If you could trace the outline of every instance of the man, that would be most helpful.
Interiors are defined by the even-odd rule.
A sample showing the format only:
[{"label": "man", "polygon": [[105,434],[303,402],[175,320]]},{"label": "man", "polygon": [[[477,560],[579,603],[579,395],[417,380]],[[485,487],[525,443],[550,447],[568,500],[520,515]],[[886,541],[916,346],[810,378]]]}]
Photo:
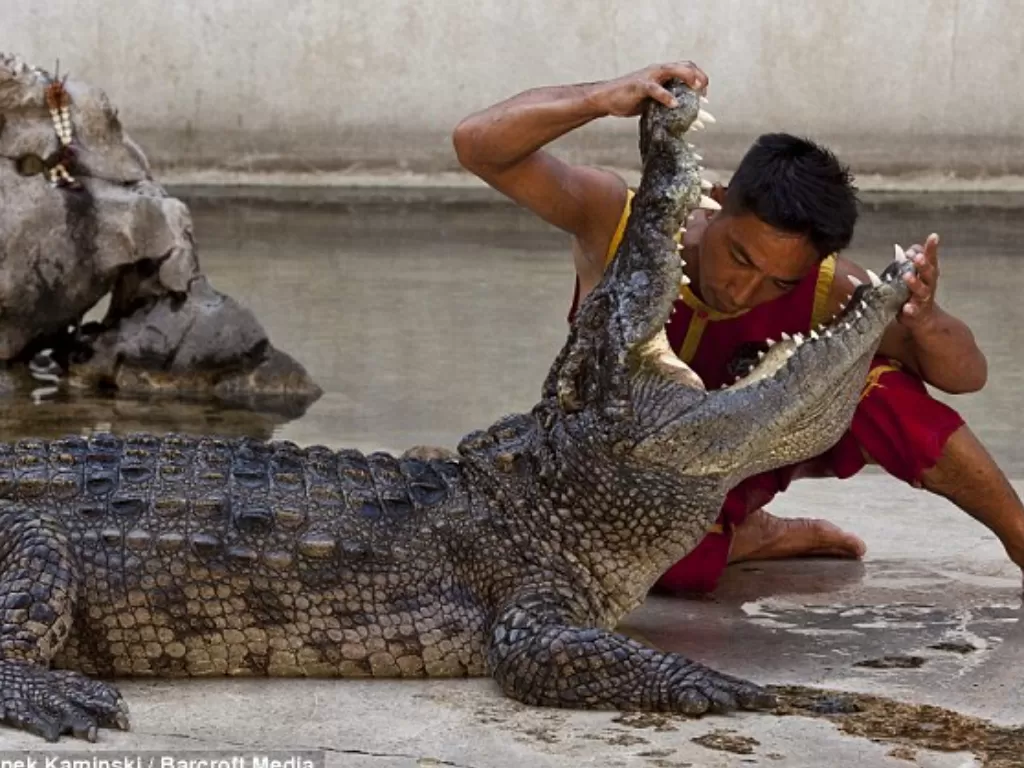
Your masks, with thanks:
[{"label": "man", "polygon": [[[728,562],[808,555],[863,556],[863,541],[823,520],[775,518],[762,507],[795,478],[813,476],[849,477],[874,462],[896,477],[949,499],[995,532],[1012,560],[1024,569],[1024,506],[995,462],[956,412],[928,395],[923,382],[949,393],[977,392],[986,383],[987,362],[966,325],[936,304],[938,236],[907,251],[919,265],[919,278],[909,278],[913,296],[880,345],[850,430],[832,450],[814,460],[748,479],[730,493],[718,522],[699,547],[662,577],[659,586],[675,591],[711,591]],[[743,158],[726,191],[714,190],[722,212],[691,218],[683,242],[689,286],[683,286],[667,331],[676,353],[712,388],[731,382],[772,338],[809,331],[838,312],[856,283],[872,279],[865,269],[837,254],[850,243],[857,215],[856,196],[849,173],[827,150],[793,136],[763,135]],[[662,84],[675,77],[706,94],[709,78],[695,64],[685,62],[652,66],[610,81],[532,89],[464,119],[452,137],[461,164],[489,185],[571,235],[577,281],[573,309],[597,285],[616,250],[628,215],[632,192],[618,175],[598,168],[566,164],[543,149],[549,142],[591,121],[605,116],[636,117],[649,97],[671,106],[673,98]]]}]

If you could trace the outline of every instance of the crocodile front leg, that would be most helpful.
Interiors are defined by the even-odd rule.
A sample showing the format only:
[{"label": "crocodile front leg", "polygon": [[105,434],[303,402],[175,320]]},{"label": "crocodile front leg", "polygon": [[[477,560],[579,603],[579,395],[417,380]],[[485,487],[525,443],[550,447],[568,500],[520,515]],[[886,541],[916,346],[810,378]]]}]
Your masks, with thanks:
[{"label": "crocodile front leg", "polygon": [[14,507],[0,512],[0,531],[5,532],[0,548],[0,716],[7,723],[55,742],[65,732],[95,742],[98,726],[128,728],[127,708],[116,688],[71,671],[48,669],[49,662],[66,641],[72,622],[80,581],[80,570],[64,528],[52,516]]},{"label": "crocodile front leg", "polygon": [[619,633],[580,626],[587,611],[574,603],[575,589],[547,586],[521,593],[504,606],[493,625],[488,659],[492,674],[507,695],[526,704],[557,707],[680,712],[692,716],[735,709],[759,709],[773,707],[775,698],[753,683],[725,675],[678,655],[657,651]]}]

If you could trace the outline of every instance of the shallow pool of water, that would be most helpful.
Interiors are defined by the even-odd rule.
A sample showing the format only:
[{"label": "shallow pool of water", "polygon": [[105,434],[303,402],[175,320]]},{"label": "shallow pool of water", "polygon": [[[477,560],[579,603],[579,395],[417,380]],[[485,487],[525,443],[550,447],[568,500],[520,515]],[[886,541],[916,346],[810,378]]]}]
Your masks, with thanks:
[{"label": "shallow pool of water", "polygon": [[[452,446],[466,432],[486,426],[503,414],[532,407],[549,365],[565,338],[572,275],[568,238],[515,207],[468,203],[393,205],[291,203],[204,199],[186,198],[193,210],[202,266],[215,286],[254,309],[276,345],[303,362],[325,393],[301,418],[292,419],[204,405],[146,403],[128,399],[54,397],[35,404],[25,396],[6,402],[0,421],[0,438],[97,430],[172,429],[193,433],[220,432],[285,438],[298,443],[394,450],[425,443]],[[892,256],[892,242],[921,242],[932,230],[942,234],[940,302],[970,324],[990,361],[990,381],[980,394],[942,398],[956,405],[1012,477],[1024,477],[1024,449],[1017,438],[1024,424],[1022,324],[1024,202],[936,200],[870,201],[850,255],[878,272]]]}]

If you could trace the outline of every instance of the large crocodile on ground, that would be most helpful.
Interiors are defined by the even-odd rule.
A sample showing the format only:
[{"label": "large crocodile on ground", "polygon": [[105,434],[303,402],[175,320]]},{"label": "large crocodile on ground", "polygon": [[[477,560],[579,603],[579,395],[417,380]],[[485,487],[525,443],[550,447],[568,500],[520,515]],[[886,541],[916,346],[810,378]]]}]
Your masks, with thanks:
[{"label": "large crocodile on ground", "polygon": [[584,302],[532,412],[508,416],[460,441],[457,458],[428,460],[246,440],[141,435],[20,441],[0,448],[0,551],[0,704],[7,722],[54,740],[66,732],[95,740],[98,726],[128,726],[127,709],[115,686],[96,678],[130,676],[286,675],[399,677],[492,675],[506,695],[535,705],[675,711],[692,714],[771,705],[764,689],[672,653],[659,652],[614,631],[621,617],[639,605],[659,574],[693,548],[715,519],[728,489],[751,474],[812,456],[834,444],[848,424],[880,336],[908,296],[902,275],[914,266],[900,259],[853,294],[850,304],[827,329],[777,343],[751,373],[730,388],[709,392],[670,349],[663,330],[683,276],[676,242],[682,222],[704,199],[698,164],[684,136],[702,117],[698,94],[676,82],[677,108],[649,104],[640,121],[643,174],[623,242],[601,285]]}]

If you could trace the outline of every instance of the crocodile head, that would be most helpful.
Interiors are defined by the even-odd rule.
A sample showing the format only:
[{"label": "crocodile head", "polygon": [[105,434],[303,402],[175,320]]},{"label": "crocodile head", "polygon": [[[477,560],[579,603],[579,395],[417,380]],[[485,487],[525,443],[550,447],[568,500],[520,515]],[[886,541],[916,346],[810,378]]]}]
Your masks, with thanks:
[{"label": "crocodile head", "polygon": [[581,304],[566,343],[550,370],[544,389],[548,428],[567,437],[551,441],[578,454],[571,465],[584,468],[573,482],[604,490],[610,501],[589,504],[585,514],[592,520],[600,507],[615,525],[640,533],[625,537],[618,572],[635,581],[636,593],[697,542],[717,516],[728,490],[750,475],[814,457],[837,442],[849,426],[873,356],[888,325],[892,322],[910,293],[902,275],[915,271],[911,260],[900,259],[855,292],[840,315],[805,338],[786,338],[776,342],[748,374],[728,388],[708,392],[699,377],[671,349],[664,329],[684,278],[677,240],[681,226],[695,207],[718,207],[701,192],[709,188],[687,137],[712,118],[701,110],[700,97],[681,83],[669,84],[680,105],[672,109],[652,102],[641,118],[640,145],[644,168],[621,245],[601,282]]},{"label": "crocodile head", "polygon": [[16,359],[35,338],[61,332],[104,297],[126,273],[137,266],[149,285],[132,293],[184,293],[199,269],[192,238],[192,224],[186,205],[168,195],[153,181],[145,155],[123,130],[117,114],[103,91],[78,81],[59,78],[10,56],[0,54],[0,317],[0,360]]},{"label": "crocodile head", "polygon": [[[708,392],[699,386],[672,392],[673,419],[641,448],[647,460],[666,461],[688,474],[721,477],[729,487],[750,475],[817,456],[836,443],[849,426],[881,337],[910,295],[903,275],[914,273],[914,267],[897,244],[897,258],[878,276],[871,272],[871,284],[857,286],[840,314],[805,337],[800,334],[769,342],[769,348],[747,374],[728,387]],[[646,424],[663,415],[661,396],[637,400],[638,418]],[[659,364],[667,369],[682,364],[670,350],[661,350]]]}]

